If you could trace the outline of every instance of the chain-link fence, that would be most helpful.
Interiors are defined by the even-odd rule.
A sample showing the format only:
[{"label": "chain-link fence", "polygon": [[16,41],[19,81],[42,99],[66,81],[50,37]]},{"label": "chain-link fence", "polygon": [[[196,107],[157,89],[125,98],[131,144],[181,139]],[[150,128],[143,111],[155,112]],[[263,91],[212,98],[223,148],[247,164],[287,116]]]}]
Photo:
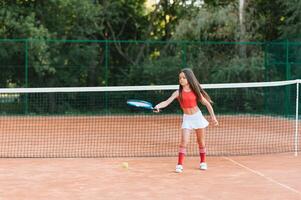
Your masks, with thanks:
[{"label": "chain-link fence", "polygon": [[294,79],[300,78],[301,72],[301,43],[285,41],[279,42],[221,42],[153,41],[131,41],[75,40],[9,39],[1,39],[0,44],[0,66],[1,72],[0,87],[4,88],[11,87],[63,87],[100,86],[145,85],[177,84],[177,75],[180,69],[186,67],[192,68],[199,79],[201,83],[257,82],[262,81],[272,81]]}]

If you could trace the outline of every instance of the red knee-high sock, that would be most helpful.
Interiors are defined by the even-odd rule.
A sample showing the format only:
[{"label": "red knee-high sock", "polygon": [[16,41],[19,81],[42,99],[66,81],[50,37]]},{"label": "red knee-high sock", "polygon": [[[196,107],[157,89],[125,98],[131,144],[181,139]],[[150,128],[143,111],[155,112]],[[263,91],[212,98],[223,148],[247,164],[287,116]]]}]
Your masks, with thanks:
[{"label": "red knee-high sock", "polygon": [[206,148],[204,147],[199,147],[200,159],[201,164],[202,162],[206,162]]},{"label": "red knee-high sock", "polygon": [[183,165],[184,158],[186,153],[186,148],[182,147],[179,148],[178,161],[178,165]]}]

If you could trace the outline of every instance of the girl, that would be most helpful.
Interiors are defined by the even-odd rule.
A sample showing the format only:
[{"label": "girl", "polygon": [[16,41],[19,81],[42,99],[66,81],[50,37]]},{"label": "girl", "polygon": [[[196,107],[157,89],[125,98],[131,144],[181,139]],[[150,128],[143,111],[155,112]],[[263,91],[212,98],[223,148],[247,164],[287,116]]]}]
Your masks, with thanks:
[{"label": "girl", "polygon": [[186,68],[182,69],[179,75],[179,90],[175,91],[168,99],[160,103],[155,106],[155,112],[160,112],[160,109],[167,107],[173,100],[177,98],[184,113],[183,117],[182,128],[182,132],[181,139],[179,147],[178,162],[176,166],[176,172],[179,173],[183,172],[183,163],[184,157],[186,153],[186,147],[189,141],[190,134],[195,130],[199,147],[200,159],[200,170],[207,170],[206,157],[206,151],[204,137],[205,129],[209,124],[207,120],[203,117],[202,113],[197,105],[198,99],[202,104],[206,106],[211,116],[212,123],[216,126],[219,124],[215,116],[213,109],[211,105],[212,102],[208,94],[203,90],[191,69]]}]

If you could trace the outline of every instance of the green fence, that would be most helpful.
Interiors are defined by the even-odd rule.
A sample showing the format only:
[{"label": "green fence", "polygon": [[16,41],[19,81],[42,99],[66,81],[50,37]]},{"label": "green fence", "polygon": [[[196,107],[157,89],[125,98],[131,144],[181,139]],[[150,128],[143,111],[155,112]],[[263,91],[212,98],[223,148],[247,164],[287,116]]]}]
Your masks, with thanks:
[{"label": "green fence", "polygon": [[267,74],[266,75],[267,80],[284,80],[297,79],[301,77],[301,43],[299,42],[294,42],[284,41],[282,42],[278,42],[268,43],[266,46],[267,50],[266,69]]},{"label": "green fence", "polygon": [[204,42],[170,41],[166,42],[160,41],[137,41],[83,40],[15,39],[1,39],[0,44],[0,72],[0,88],[15,87],[60,87],[101,86],[177,84],[177,74],[182,67],[192,67],[202,83],[254,82],[259,81],[272,81],[294,79],[300,78],[301,72],[301,43],[285,41],[281,42]]}]

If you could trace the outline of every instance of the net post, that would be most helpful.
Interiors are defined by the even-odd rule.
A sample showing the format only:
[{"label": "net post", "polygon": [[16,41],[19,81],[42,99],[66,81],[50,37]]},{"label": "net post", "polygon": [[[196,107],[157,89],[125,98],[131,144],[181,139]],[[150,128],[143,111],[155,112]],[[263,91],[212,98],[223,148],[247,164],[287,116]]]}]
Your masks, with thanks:
[{"label": "net post", "polygon": [[[109,81],[108,77],[109,73],[109,45],[110,45],[108,40],[106,37],[105,44],[105,86],[108,86],[109,85],[108,81]],[[108,95],[109,95],[107,91],[105,94],[105,112],[108,113]]]},{"label": "net post", "polygon": [[[28,65],[29,47],[29,39],[26,39],[25,42],[25,88],[26,88],[30,87],[28,85],[28,78],[29,80],[28,75],[29,77],[28,73],[29,69],[28,70],[29,65]],[[26,94],[25,95],[25,101],[24,114],[28,114],[28,96],[30,95]]]},{"label": "net post", "polygon": [[299,79],[297,83],[296,84],[296,88],[297,86],[296,91],[296,113],[295,128],[294,146],[295,157],[296,156],[298,156],[298,117],[299,101],[299,84],[300,80]]}]

